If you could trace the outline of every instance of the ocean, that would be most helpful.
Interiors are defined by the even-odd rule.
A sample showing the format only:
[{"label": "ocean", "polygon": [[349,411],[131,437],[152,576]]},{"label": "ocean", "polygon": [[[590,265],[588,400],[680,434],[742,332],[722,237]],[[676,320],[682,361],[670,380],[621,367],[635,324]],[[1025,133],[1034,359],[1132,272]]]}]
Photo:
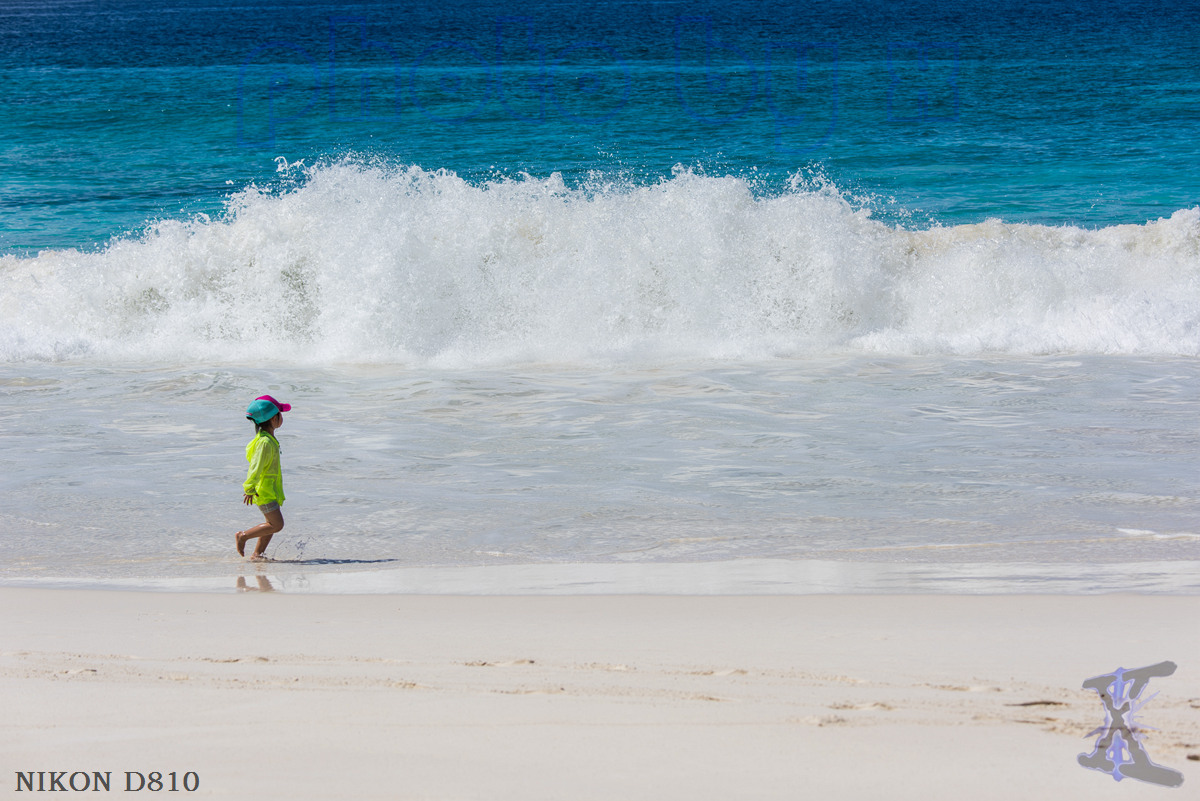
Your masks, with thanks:
[{"label": "ocean", "polygon": [[[52,1],[0,7],[0,584],[222,590],[252,587],[325,592],[1200,592],[1200,22],[1186,6],[1157,2],[767,2],[300,3]],[[294,406],[281,430],[288,521],[260,565],[238,559],[232,537],[259,514],[241,505],[247,402],[267,392]]]}]

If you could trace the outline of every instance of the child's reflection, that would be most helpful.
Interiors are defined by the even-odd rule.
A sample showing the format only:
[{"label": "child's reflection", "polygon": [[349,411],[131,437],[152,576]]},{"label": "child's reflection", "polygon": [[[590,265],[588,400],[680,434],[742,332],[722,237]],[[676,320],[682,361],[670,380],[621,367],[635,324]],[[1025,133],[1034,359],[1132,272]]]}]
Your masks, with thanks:
[{"label": "child's reflection", "polygon": [[255,576],[257,587],[252,587],[248,585],[245,576],[239,576],[237,579],[236,589],[240,592],[249,592],[253,591],[266,592],[273,592],[275,589],[267,576],[259,574]]}]

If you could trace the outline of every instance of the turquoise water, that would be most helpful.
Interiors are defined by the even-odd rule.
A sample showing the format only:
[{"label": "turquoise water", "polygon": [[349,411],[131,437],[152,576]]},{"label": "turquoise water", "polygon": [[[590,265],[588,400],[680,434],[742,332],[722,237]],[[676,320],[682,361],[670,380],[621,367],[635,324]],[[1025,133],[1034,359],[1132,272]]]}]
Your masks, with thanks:
[{"label": "turquoise water", "polygon": [[443,2],[437,4],[188,2],[7,3],[0,11],[0,198],[5,210],[0,252],[28,255],[47,248],[95,248],[157,220],[221,214],[227,196],[251,183],[276,186],[276,158],[313,164],[347,157],[453,171],[471,182],[527,172],[540,179],[557,172],[572,186],[588,180],[653,183],[677,165],[746,179],[761,196],[787,191],[789,176],[821,177],[886,220],[918,227],[985,220],[1097,226],[1146,222],[1195,205],[1200,144],[1200,24],[1187,5],[1153,2],[840,2],[798,6],[780,3],[541,3]]}]

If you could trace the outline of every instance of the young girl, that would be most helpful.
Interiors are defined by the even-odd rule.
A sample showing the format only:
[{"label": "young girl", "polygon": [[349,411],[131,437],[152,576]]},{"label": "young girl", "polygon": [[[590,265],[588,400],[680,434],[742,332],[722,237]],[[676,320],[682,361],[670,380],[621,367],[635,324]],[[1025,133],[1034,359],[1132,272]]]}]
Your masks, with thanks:
[{"label": "young girl", "polygon": [[243,485],[245,505],[256,504],[264,516],[265,522],[236,534],[236,545],[239,555],[245,556],[245,545],[248,540],[258,539],[252,558],[257,560],[264,559],[264,552],[273,535],[282,529],[285,524],[279,507],[285,499],[283,491],[279,444],[273,433],[283,424],[282,412],[291,411],[291,405],[279,402],[269,395],[259,397],[249,405],[245,416],[255,424],[256,434],[246,448],[246,457],[249,463],[248,475]]}]

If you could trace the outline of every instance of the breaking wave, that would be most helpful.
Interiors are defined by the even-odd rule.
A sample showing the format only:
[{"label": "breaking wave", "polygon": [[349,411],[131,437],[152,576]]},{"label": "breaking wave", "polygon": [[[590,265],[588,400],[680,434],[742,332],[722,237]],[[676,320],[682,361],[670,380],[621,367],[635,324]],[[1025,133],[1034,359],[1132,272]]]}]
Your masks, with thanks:
[{"label": "breaking wave", "polygon": [[663,358],[762,358],[826,352],[1038,354],[1064,352],[1200,355],[1200,208],[1181,210],[1164,220],[1092,230],[999,222],[910,230],[880,221],[827,184],[793,179],[788,190],[765,198],[740,178],[707,176],[684,169],[653,185],[596,182],[574,189],[556,175],[471,183],[450,172],[342,161],[305,169],[294,181],[272,189],[250,187],[229,197],[222,218],[160,222],[138,237],[114,240],[102,252],[46,251],[33,258],[0,258],[0,360],[71,359],[420,363],[445,366]]}]

